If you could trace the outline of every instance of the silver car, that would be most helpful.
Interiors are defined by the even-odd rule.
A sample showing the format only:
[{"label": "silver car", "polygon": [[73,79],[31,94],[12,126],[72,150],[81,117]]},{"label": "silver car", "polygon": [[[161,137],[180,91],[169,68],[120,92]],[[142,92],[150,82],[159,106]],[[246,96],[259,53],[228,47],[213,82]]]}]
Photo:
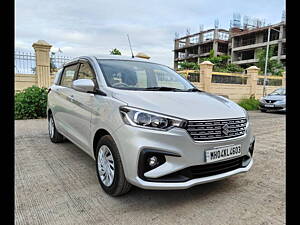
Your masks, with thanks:
[{"label": "silver car", "polygon": [[275,112],[273,111],[282,112],[286,112],[286,89],[284,88],[278,88],[276,90],[264,97],[261,97],[259,101],[259,107],[262,112],[270,111]]},{"label": "silver car", "polygon": [[49,88],[47,112],[49,136],[53,143],[63,142],[65,137],[78,146],[95,160],[97,174],[100,184],[105,192],[113,196],[121,195],[129,191],[132,185],[146,189],[185,189],[200,184],[219,180],[240,173],[248,171],[253,163],[253,154],[255,139],[252,133],[247,112],[235,103],[223,97],[214,95],[200,90],[169,67],[143,59],[120,56],[87,56],[77,58],[67,63],[57,74],[53,85]]}]

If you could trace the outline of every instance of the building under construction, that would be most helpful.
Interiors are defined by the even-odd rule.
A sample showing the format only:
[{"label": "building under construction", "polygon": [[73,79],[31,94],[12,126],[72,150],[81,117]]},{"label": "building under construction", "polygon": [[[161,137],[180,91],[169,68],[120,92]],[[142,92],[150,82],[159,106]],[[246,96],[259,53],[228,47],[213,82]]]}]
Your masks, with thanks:
[{"label": "building under construction", "polygon": [[174,68],[177,69],[178,67],[178,62],[183,62],[183,61],[199,63],[201,58],[204,58],[209,56],[211,50],[214,50],[214,56],[224,55],[228,53],[228,47],[229,31],[224,29],[219,29],[215,28],[215,29],[206,30],[195,34],[189,35],[176,39],[175,38],[174,61]]},{"label": "building under construction", "polygon": [[225,54],[231,56],[229,62],[240,65],[245,68],[258,62],[257,55],[258,50],[262,48],[266,48],[268,40],[268,30],[270,27],[270,35],[269,46],[274,46],[275,48],[272,57],[275,59],[280,60],[285,66],[286,54],[286,26],[285,17],[282,17],[282,22],[272,25],[265,26],[265,22],[257,19],[252,19],[246,16],[243,18],[243,25],[241,25],[240,14],[234,14],[230,26],[230,30],[220,29],[215,24],[215,29],[211,29],[193,34],[175,38],[174,55],[174,68],[178,70],[178,62],[195,62],[199,63],[201,59],[209,56],[211,50],[214,50],[214,56],[217,56]]},{"label": "building under construction", "polygon": [[252,65],[258,62],[257,55],[259,49],[267,47],[268,39],[268,30],[270,27],[270,34],[269,47],[274,46],[274,50],[272,58],[282,62],[285,66],[286,56],[286,24],[283,20],[283,22],[276,24],[253,29],[241,30],[243,29],[231,29],[230,35],[230,39],[228,45],[229,53],[231,57],[231,63],[240,65],[243,67],[247,67]]}]

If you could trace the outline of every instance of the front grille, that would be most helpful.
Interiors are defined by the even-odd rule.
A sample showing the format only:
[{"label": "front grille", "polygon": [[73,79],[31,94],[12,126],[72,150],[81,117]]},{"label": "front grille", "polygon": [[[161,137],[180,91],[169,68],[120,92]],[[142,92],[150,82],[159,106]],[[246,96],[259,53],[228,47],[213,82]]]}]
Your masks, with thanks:
[{"label": "front grille", "polygon": [[234,118],[236,119],[214,120],[208,120],[192,121],[188,121],[187,126],[187,130],[191,137],[196,141],[218,140],[222,139],[226,139],[240,136],[245,134],[246,127],[247,121],[245,118]]},{"label": "front grille", "polygon": [[278,100],[265,100],[267,104],[268,103],[274,103]]}]

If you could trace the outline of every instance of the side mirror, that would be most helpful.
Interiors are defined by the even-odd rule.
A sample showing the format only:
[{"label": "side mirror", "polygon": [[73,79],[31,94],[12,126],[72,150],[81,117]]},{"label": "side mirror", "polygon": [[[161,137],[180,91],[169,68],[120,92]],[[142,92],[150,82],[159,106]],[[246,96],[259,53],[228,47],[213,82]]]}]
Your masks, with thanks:
[{"label": "side mirror", "polygon": [[72,82],[72,88],[78,91],[83,92],[94,92],[95,90],[95,85],[93,81],[89,79],[79,79]]}]

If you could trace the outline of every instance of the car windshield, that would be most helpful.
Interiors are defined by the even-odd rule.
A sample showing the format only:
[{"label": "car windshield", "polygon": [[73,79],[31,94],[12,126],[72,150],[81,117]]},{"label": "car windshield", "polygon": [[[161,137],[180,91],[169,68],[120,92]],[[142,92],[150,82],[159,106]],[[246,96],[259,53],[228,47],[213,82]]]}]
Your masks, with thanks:
[{"label": "car windshield", "polygon": [[286,95],[286,91],[285,88],[281,88],[279,89],[278,89],[269,94],[270,95]]},{"label": "car windshield", "polygon": [[161,65],[153,63],[125,60],[121,60],[101,59],[103,60],[98,60],[98,62],[104,75],[104,77],[108,86],[113,88],[131,90],[158,91],[198,91],[190,82],[186,80],[174,71],[166,66]]}]

